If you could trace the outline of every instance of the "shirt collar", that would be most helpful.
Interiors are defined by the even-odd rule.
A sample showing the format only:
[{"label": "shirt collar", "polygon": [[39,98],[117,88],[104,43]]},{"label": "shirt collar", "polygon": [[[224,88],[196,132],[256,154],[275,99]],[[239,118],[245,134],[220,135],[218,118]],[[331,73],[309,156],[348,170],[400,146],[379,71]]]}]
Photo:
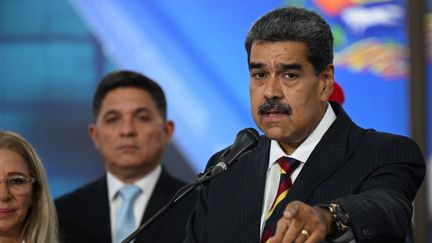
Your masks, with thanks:
[{"label": "shirt collar", "polygon": [[[142,178],[133,183],[134,184],[138,186],[143,192],[147,192],[152,191],[152,189],[156,183],[161,173],[162,169],[160,163],[158,166],[149,173]],[[107,178],[108,192],[109,200],[112,201],[114,200],[116,196],[118,191],[126,184],[112,174],[111,172],[107,171]]]},{"label": "shirt collar", "polygon": [[314,149],[336,118],[336,116],[330,104],[328,104],[327,109],[323,117],[318,125],[308,137],[303,142],[291,155],[287,155],[276,140],[272,140],[270,148],[269,169],[273,163],[278,159],[283,156],[288,156],[298,160],[301,162],[305,163]]}]

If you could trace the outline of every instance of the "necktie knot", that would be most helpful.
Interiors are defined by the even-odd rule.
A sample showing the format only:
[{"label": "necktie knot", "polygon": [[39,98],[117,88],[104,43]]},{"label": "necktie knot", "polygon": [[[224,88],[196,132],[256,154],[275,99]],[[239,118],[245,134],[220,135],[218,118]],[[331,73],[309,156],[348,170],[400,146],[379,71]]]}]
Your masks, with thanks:
[{"label": "necktie knot", "polygon": [[300,161],[290,157],[282,156],[284,157],[281,157],[276,161],[284,172],[288,175],[292,175],[290,174],[300,165]]},{"label": "necktie knot", "polygon": [[119,193],[120,197],[122,197],[122,198],[124,202],[133,202],[136,198],[141,192],[141,189],[137,186],[133,184],[128,184],[121,188],[118,193]]}]

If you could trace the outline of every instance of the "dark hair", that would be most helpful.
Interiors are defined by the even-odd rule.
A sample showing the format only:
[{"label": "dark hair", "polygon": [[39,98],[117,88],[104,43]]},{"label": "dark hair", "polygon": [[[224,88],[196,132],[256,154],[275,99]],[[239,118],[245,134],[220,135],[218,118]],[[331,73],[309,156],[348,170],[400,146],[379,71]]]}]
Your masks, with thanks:
[{"label": "dark hair", "polygon": [[305,43],[308,49],[307,58],[310,63],[314,66],[316,76],[323,71],[327,66],[333,62],[333,37],[329,25],[316,13],[305,9],[293,7],[286,7],[274,10],[268,13],[257,20],[250,29],[246,37],[245,46],[247,53],[249,62],[252,45],[254,41],[260,40],[276,42],[277,41],[297,41]]},{"label": "dark hair", "polygon": [[141,89],[149,93],[156,105],[163,119],[167,120],[167,107],[166,100],[164,92],[160,86],[156,82],[149,78],[139,73],[134,72],[130,71],[118,71],[107,74],[105,77],[103,77],[97,88],[93,98],[93,119],[96,120],[101,108],[102,102],[106,95],[111,91],[118,88],[123,87],[132,87]]}]

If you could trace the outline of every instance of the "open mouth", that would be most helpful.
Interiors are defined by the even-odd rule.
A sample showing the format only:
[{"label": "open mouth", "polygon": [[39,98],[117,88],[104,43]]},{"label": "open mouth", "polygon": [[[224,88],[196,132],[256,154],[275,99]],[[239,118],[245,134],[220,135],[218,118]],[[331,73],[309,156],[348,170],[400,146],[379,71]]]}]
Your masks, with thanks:
[{"label": "open mouth", "polygon": [[284,117],[288,115],[287,112],[284,112],[272,110],[271,111],[267,111],[262,114],[261,114],[263,118],[267,121],[275,121],[279,120]]},{"label": "open mouth", "polygon": [[285,110],[275,109],[271,109],[267,110],[261,113],[261,115],[270,116],[287,115],[289,115],[289,112]]},{"label": "open mouth", "polygon": [[279,115],[290,115],[292,112],[291,107],[287,104],[285,104],[277,100],[267,100],[259,107],[258,114],[261,115],[274,115],[272,114]]},{"label": "open mouth", "polygon": [[282,114],[286,114],[288,113],[283,111],[277,110],[268,110],[270,111],[265,111],[264,114],[267,115],[275,115]]}]

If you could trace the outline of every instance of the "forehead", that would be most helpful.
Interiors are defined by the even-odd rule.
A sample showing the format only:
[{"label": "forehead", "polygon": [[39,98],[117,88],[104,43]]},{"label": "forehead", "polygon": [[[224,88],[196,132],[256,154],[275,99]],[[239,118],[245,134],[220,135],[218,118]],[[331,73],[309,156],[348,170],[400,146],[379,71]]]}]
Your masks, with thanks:
[{"label": "forehead", "polygon": [[4,175],[16,173],[22,173],[27,174],[29,170],[27,164],[24,160],[22,156],[14,150],[2,148],[1,150],[0,148],[0,174]]},{"label": "forehead", "polygon": [[139,88],[131,87],[121,87],[112,90],[106,94],[102,102],[101,107],[101,114],[109,110],[121,110],[135,108],[140,107],[144,107],[148,109],[156,109],[156,104],[151,95],[145,90]]},{"label": "forehead", "polygon": [[252,45],[250,57],[250,63],[261,63],[265,65],[269,65],[281,63],[300,63],[305,65],[310,64],[307,59],[307,52],[308,48],[303,42],[291,41],[269,41],[257,40]]}]

